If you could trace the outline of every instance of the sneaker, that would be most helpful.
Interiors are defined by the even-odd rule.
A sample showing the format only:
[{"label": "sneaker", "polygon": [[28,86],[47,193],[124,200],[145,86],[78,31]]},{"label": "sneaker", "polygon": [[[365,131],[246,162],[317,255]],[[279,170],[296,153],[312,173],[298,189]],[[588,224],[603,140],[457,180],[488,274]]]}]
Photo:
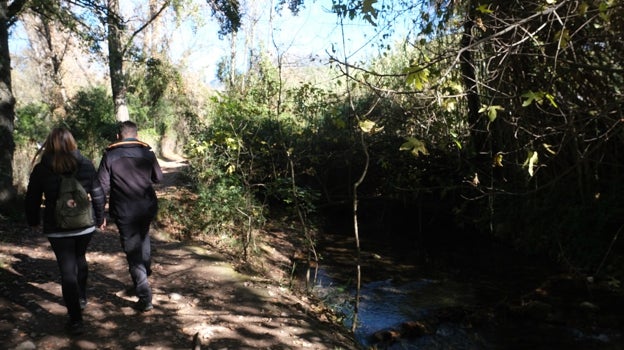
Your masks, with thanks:
[{"label": "sneaker", "polygon": [[135,309],[141,312],[146,312],[151,310],[154,308],[152,302],[145,299],[140,299],[136,302],[135,307]]},{"label": "sneaker", "polygon": [[84,325],[82,321],[70,321],[66,324],[65,328],[66,332],[71,335],[79,335],[83,333],[84,331]]},{"label": "sneaker", "polygon": [[84,310],[86,307],[88,302],[87,302],[86,298],[80,298],[79,301],[80,306],[81,310]]}]

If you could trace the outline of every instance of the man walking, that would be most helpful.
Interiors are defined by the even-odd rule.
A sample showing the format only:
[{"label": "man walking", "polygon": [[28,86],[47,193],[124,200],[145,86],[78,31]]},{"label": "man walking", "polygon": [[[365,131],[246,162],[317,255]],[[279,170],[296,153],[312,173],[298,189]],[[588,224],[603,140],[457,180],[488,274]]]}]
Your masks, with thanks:
[{"label": "man walking", "polygon": [[[158,210],[158,204],[153,184],[161,181],[163,177],[162,171],[155,155],[150,146],[138,140],[138,134],[137,125],[129,120],[120,124],[116,142],[108,146],[104,153],[98,169],[98,177],[104,191],[109,197],[109,214],[115,220],[120,236],[121,246],[125,253],[136,294],[139,299],[135,306],[137,310],[144,312],[153,309],[152,300],[152,294],[148,279],[151,273],[151,249],[149,233],[150,225]],[[105,229],[106,221],[101,228]]]}]

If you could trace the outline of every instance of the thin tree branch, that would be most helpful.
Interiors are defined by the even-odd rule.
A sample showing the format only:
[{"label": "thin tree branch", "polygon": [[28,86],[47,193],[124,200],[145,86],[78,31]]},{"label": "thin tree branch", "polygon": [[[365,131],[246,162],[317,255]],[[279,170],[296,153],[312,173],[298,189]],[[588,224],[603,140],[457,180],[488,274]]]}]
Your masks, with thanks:
[{"label": "thin tree branch", "polygon": [[126,42],[122,49],[121,55],[124,57],[127,51],[131,46],[131,44],[135,37],[160,16],[160,15],[170,4],[172,0],[166,0],[158,11],[151,16],[147,21],[132,33]]}]

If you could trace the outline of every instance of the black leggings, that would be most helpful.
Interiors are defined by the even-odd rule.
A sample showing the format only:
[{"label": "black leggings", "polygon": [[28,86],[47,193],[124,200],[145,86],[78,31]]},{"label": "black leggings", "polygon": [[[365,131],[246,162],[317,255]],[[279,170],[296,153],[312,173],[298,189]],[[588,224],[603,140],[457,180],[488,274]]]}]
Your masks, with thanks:
[{"label": "black leggings", "polygon": [[55,254],[60,271],[61,277],[62,295],[70,317],[71,322],[82,321],[82,314],[79,300],[82,298],[86,299],[86,289],[88,273],[88,266],[85,255],[87,247],[92,237],[93,233],[70,237],[57,238],[49,237],[48,239]]}]

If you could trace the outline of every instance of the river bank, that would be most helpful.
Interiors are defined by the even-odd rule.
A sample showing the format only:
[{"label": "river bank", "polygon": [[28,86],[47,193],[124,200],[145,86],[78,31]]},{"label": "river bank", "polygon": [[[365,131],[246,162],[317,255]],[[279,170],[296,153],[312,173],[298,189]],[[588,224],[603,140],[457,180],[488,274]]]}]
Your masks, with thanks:
[{"label": "river bank", "polygon": [[[471,242],[453,241],[438,234],[435,242],[427,242],[427,249],[392,242],[391,233],[376,237],[360,237],[362,284],[356,337],[363,346],[393,349],[480,349],[484,350],[505,349],[624,349],[624,338],[621,330],[624,326],[624,299],[619,282],[607,276],[598,279],[579,273],[574,273],[543,258],[521,254],[492,240],[472,238]],[[323,259],[315,291],[326,303],[344,315],[346,327],[350,327],[353,309],[351,300],[354,294],[355,267],[354,238],[343,234],[332,234],[320,240],[318,250]]]}]

